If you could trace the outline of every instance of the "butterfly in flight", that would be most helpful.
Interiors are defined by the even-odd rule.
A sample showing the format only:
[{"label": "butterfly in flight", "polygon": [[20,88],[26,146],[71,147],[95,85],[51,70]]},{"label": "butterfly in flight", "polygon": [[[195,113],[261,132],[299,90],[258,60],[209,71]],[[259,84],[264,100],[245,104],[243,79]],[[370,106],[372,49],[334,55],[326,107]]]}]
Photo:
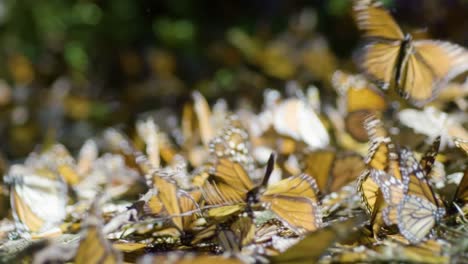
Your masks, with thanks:
[{"label": "butterfly in flight", "polygon": [[354,6],[355,15],[358,28],[364,32],[364,36],[368,41],[359,57],[359,65],[367,75],[379,83],[384,89],[393,88],[403,97],[416,105],[420,106],[433,99],[437,92],[442,87],[451,79],[468,70],[468,51],[461,46],[448,42],[436,40],[414,40],[410,34],[404,34],[389,12],[378,2],[366,0],[357,0]]}]

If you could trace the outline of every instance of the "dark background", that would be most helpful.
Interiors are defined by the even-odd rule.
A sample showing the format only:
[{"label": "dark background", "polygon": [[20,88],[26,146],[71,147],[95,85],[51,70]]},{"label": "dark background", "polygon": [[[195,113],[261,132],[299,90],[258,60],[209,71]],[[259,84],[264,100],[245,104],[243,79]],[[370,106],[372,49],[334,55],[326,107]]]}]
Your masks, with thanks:
[{"label": "dark background", "polygon": [[[199,89],[210,101],[224,96],[232,106],[242,98],[259,101],[263,89],[268,87],[283,89],[287,80],[295,80],[302,85],[316,84],[325,96],[333,94],[328,88],[330,74],[336,69],[355,70],[351,58],[359,44],[359,35],[352,18],[351,1],[342,0],[276,1],[258,0],[200,1],[147,1],[125,0],[100,1],[28,0],[5,0],[0,3],[0,76],[0,122],[1,150],[8,158],[22,158],[38,145],[58,140],[76,148],[85,138],[97,135],[104,127],[115,125],[131,130],[134,122],[145,111],[166,108],[175,113],[180,112],[180,105],[190,99],[190,90]],[[450,40],[464,46],[468,46],[468,0],[388,0],[383,1],[403,28],[416,36]],[[286,66],[286,71],[276,71]]]}]

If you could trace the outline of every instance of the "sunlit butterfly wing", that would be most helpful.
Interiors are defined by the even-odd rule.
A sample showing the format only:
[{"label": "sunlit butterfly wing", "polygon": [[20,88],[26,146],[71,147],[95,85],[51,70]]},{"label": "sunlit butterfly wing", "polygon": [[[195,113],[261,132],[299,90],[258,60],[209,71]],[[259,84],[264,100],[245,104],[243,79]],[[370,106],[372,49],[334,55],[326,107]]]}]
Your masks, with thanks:
[{"label": "sunlit butterfly wing", "polygon": [[408,193],[398,207],[398,226],[402,234],[412,243],[416,244],[422,241],[430,232],[436,223],[438,223],[445,214],[445,209],[439,206],[443,205],[438,200],[428,182],[427,177],[411,151],[404,148],[400,152],[400,165],[404,183]]},{"label": "sunlit butterfly wing", "polygon": [[404,235],[411,243],[416,244],[422,241],[429,233],[437,222],[444,214],[432,203],[428,200],[414,195],[407,195],[398,207],[398,226],[402,235]]},{"label": "sunlit butterfly wing", "polygon": [[314,180],[308,176],[303,174],[301,175],[287,178],[271,186],[264,192],[260,198],[260,201],[265,204],[267,208],[271,209],[278,217],[287,223],[291,228],[300,232],[301,228],[307,231],[315,230],[321,226],[322,218],[317,199],[317,187]]},{"label": "sunlit butterfly wing", "polygon": [[383,195],[379,187],[375,182],[370,176],[370,172],[366,169],[359,177],[357,182],[358,193],[361,197],[361,201],[366,211],[371,218],[372,230],[375,236],[379,231],[384,224],[383,220],[382,211],[384,209],[385,203]]},{"label": "sunlit butterfly wing", "polygon": [[231,229],[238,239],[241,248],[246,245],[251,243],[255,237],[255,229],[256,231],[255,225],[250,217],[240,217],[239,219],[234,222],[231,226]]},{"label": "sunlit butterfly wing", "polygon": [[387,108],[387,104],[384,97],[380,91],[375,89],[369,82],[365,82],[365,86],[360,87],[356,85],[351,86],[347,91],[346,96],[347,94],[346,106],[348,114],[349,113],[356,111],[362,110],[366,110],[383,111]]},{"label": "sunlit butterfly wing", "polygon": [[200,136],[205,146],[209,145],[209,141],[214,137],[214,130],[211,123],[211,111],[209,106],[205,98],[198,91],[194,91],[192,95],[194,100],[194,108],[198,121],[200,132]]},{"label": "sunlit butterfly wing", "polygon": [[67,201],[67,189],[65,184],[62,180],[60,176],[52,171],[45,169],[34,169],[28,168],[22,165],[12,165],[9,171],[6,182],[11,185],[10,192],[10,199],[14,217],[23,229],[27,231],[35,233],[44,232],[58,226],[64,220],[66,213],[65,208]]},{"label": "sunlit butterfly wing", "polygon": [[320,191],[326,193],[327,191],[327,186],[329,181],[330,173],[333,163],[335,159],[335,152],[331,150],[322,150],[313,152],[306,156],[305,161],[305,172],[310,175],[316,180],[318,187]]},{"label": "sunlit butterfly wing", "polygon": [[367,142],[369,138],[366,130],[364,124],[369,115],[370,115],[376,112],[368,110],[367,110],[363,109],[365,110],[360,110],[352,112],[347,114],[344,120],[345,127],[347,132],[356,140],[359,142]]},{"label": "sunlit butterfly wing", "polygon": [[174,224],[179,230],[183,230],[182,218],[180,217],[181,211],[179,204],[178,205],[177,186],[168,180],[162,178],[162,177],[157,176],[153,177],[154,185],[157,189],[158,193],[157,195],[159,199],[164,206],[167,211],[168,215],[177,215],[177,217],[173,217],[172,220]]},{"label": "sunlit butterfly wing", "polygon": [[345,118],[345,127],[348,132],[355,139],[360,142],[364,142],[368,140],[368,136],[364,124],[367,117],[372,114],[377,114],[383,111],[387,108],[387,104],[383,95],[379,90],[375,89],[375,87],[362,76],[358,75],[351,75],[338,71],[333,75],[334,84],[338,89],[340,93],[345,94],[346,112],[347,114]]},{"label": "sunlit butterfly wing", "polygon": [[77,173],[82,177],[91,170],[93,163],[97,158],[99,153],[97,143],[93,140],[87,140],[80,149],[77,160]]},{"label": "sunlit butterfly wing", "polygon": [[364,222],[364,217],[358,216],[341,222],[336,222],[327,227],[320,229],[315,232],[309,234],[302,240],[283,253],[277,256],[271,257],[270,258],[271,263],[316,263],[319,259],[333,243],[339,242],[345,240],[349,240],[356,239],[359,232],[355,229]]},{"label": "sunlit butterfly wing", "polygon": [[459,74],[467,70],[468,52],[463,47],[447,42],[427,40],[413,41],[414,53],[408,55],[408,61],[404,68],[405,73],[400,75],[405,79],[399,80],[400,86],[398,91],[406,97],[410,98],[417,103],[423,103],[433,98],[435,92],[444,84],[449,80]]},{"label": "sunlit butterfly wing", "polygon": [[144,121],[138,121],[136,125],[137,131],[139,135],[145,143],[146,147],[146,154],[148,158],[149,165],[153,168],[159,168],[160,164],[160,145],[158,132],[159,128],[155,123],[153,119],[148,119]]},{"label": "sunlit butterfly wing", "polygon": [[397,60],[400,50],[400,42],[395,41],[395,42],[384,43],[376,42],[370,43],[365,46],[361,52],[358,63],[364,72],[372,79],[378,82],[386,89],[392,85],[395,74],[395,69],[397,66]]},{"label": "sunlit butterfly wing", "polygon": [[372,211],[373,213],[377,202],[378,193],[380,192],[379,186],[374,182],[370,176],[370,171],[366,170],[359,176],[357,185],[358,191],[361,197],[362,204],[364,205],[364,208],[369,215],[372,215]]},{"label": "sunlit butterfly wing", "polygon": [[463,205],[468,204],[468,169],[465,169],[464,175],[461,181],[458,186],[453,199],[455,203],[460,203]]},{"label": "sunlit butterfly wing", "polygon": [[403,179],[406,190],[404,191],[410,195],[415,195],[427,200],[432,203],[436,206],[439,206],[438,200],[435,195],[428,181],[427,176],[412,152],[408,149],[404,148],[400,150],[400,156],[399,160],[400,165],[400,169],[403,175]]},{"label": "sunlit butterfly wing", "polygon": [[360,0],[355,2],[354,6],[355,18],[359,29],[363,31],[366,37],[383,39],[386,40],[403,40],[404,35],[400,28],[394,20],[390,14],[379,2],[368,0]]},{"label": "sunlit butterfly wing", "polygon": [[365,169],[365,164],[363,159],[360,155],[353,153],[349,153],[335,159],[331,172],[331,177],[329,178],[328,191],[331,192],[335,192],[347,184],[357,179]]},{"label": "sunlit butterfly wing", "polygon": [[182,214],[187,214],[183,216],[181,216],[183,229],[181,230],[186,230],[190,229],[191,225],[196,218],[196,213],[200,212],[199,211],[198,202],[201,196],[201,192],[199,191],[193,191],[189,193],[183,192],[180,191],[178,195],[178,201],[180,209]]},{"label": "sunlit butterfly wing", "polygon": [[266,206],[266,208],[274,212],[280,219],[284,221],[287,226],[299,233],[303,233],[305,231],[313,231],[319,228],[322,224],[320,209],[317,202],[309,198],[305,197],[278,195],[273,196],[262,196],[261,200]]},{"label": "sunlit butterfly wing", "polygon": [[456,146],[465,152],[465,153],[468,157],[468,139],[466,139],[456,138],[454,141]]},{"label": "sunlit butterfly wing", "polygon": [[122,258],[120,254],[113,248],[111,243],[104,237],[98,225],[92,225],[87,228],[86,233],[84,237],[81,241],[77,252],[75,258],[75,263],[80,264],[88,263],[91,264],[107,264],[122,263]]},{"label": "sunlit butterfly wing", "polygon": [[317,201],[317,196],[318,188],[316,183],[313,178],[306,174],[301,174],[301,175],[289,177],[273,184],[269,185],[265,192],[261,195],[265,197],[268,196],[272,196],[280,194],[282,195],[293,196],[306,197]]},{"label": "sunlit butterfly wing", "polygon": [[383,127],[381,121],[372,116],[365,122],[365,124],[370,140],[370,144],[368,156],[366,158],[366,163],[372,170],[388,171],[390,167],[391,161],[397,157],[394,151],[394,146],[391,140],[388,136],[386,131]]},{"label": "sunlit butterfly wing", "polygon": [[420,161],[420,164],[426,175],[430,175],[433,166],[437,155],[438,155],[440,144],[441,137],[439,135],[433,142],[428,150],[425,152]]},{"label": "sunlit butterfly wing", "polygon": [[230,189],[239,196],[245,199],[247,192],[254,188],[254,184],[245,170],[239,163],[233,162],[228,159],[220,159],[217,164],[215,168],[215,174],[214,181],[221,183],[219,184],[225,183],[226,189]]}]

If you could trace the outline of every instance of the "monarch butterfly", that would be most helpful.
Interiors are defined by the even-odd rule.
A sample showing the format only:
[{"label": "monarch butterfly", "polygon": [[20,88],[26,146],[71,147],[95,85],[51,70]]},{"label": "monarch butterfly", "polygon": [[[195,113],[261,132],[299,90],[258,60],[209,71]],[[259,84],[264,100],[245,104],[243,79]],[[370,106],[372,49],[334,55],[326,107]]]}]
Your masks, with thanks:
[{"label": "monarch butterfly", "polygon": [[195,213],[199,208],[197,203],[202,194],[199,191],[185,192],[177,188],[176,184],[167,179],[165,179],[159,176],[156,176],[152,178],[158,194],[149,199],[147,204],[149,207],[151,212],[157,214],[161,212],[163,207],[167,211],[167,215],[171,217],[172,222],[177,229],[182,233],[190,230],[191,225],[195,219]]},{"label": "monarch butterfly", "polygon": [[160,153],[160,147],[158,131],[159,130],[153,119],[148,119],[145,121],[137,121],[136,127],[139,135],[145,143],[146,147],[146,153],[148,157],[149,166],[152,168],[159,168],[161,162]]},{"label": "monarch butterfly", "polygon": [[111,243],[106,239],[102,233],[101,226],[97,223],[92,223],[86,228],[86,232],[84,236],[80,242],[78,249],[76,253],[74,262],[78,264],[90,263],[91,264],[110,263],[108,264],[118,263],[122,263],[122,257],[120,253],[114,249]]},{"label": "monarch butterfly", "polygon": [[322,193],[326,194],[338,191],[347,184],[357,179],[364,169],[365,165],[363,158],[359,154],[350,152],[337,154],[331,150],[320,150],[308,154],[305,159],[305,170],[306,174],[311,175],[317,182],[318,188]]},{"label": "monarch butterfly", "polygon": [[384,224],[383,213],[384,208],[386,204],[382,193],[378,185],[370,176],[369,170],[365,170],[358,178],[357,186],[358,194],[360,195],[361,201],[367,213],[371,218],[372,230],[374,237],[379,233],[380,229]]},{"label": "monarch butterfly", "polygon": [[362,76],[360,75],[352,75],[341,71],[337,71],[333,74],[332,83],[340,96],[339,98],[343,97],[341,101],[337,102],[339,106],[343,105],[346,110],[345,113],[346,116],[344,121],[346,130],[353,138],[359,142],[366,142],[368,138],[367,132],[364,126],[364,122],[369,115],[381,113],[387,109],[387,103],[384,98],[382,93]]},{"label": "monarch butterfly", "polygon": [[367,75],[381,83],[385,89],[389,87],[394,88],[401,96],[417,105],[421,105],[432,99],[437,91],[450,79],[468,69],[468,53],[463,47],[447,42],[432,40],[413,40],[410,34],[404,35],[400,28],[388,12],[377,2],[366,0],[356,1],[354,9],[358,27],[370,41],[362,51],[359,64]]},{"label": "monarch butterfly", "polygon": [[210,154],[218,159],[226,158],[239,163],[246,167],[250,172],[253,165],[253,159],[248,155],[250,152],[250,146],[249,137],[248,133],[241,123],[237,116],[232,115],[228,117],[226,125],[222,129],[217,136],[212,139],[209,144],[209,148]]},{"label": "monarch butterfly", "polygon": [[264,126],[266,131],[271,125],[277,134],[288,137],[297,141],[305,143],[310,149],[317,149],[325,147],[329,144],[329,135],[324,125],[311,106],[302,99],[292,98],[284,100],[270,109],[268,109],[259,116],[267,120],[268,124]]},{"label": "monarch butterfly", "polygon": [[370,144],[367,158],[366,159],[366,163],[372,170],[383,171],[389,171],[391,161],[396,159],[395,149],[394,145],[385,128],[382,122],[371,114],[365,122],[365,127],[367,131],[370,141],[369,142]]},{"label": "monarch butterfly", "polygon": [[65,207],[67,203],[67,186],[60,176],[56,173],[46,168],[32,168],[17,164],[11,166],[6,177],[5,182],[10,185],[10,201],[16,223],[20,231],[26,231],[34,234],[38,234],[53,230],[62,222],[66,215]]},{"label": "monarch butterfly", "polygon": [[300,233],[301,233],[303,228],[306,231],[312,231],[318,229],[322,223],[322,219],[318,203],[316,183],[307,175],[304,174],[287,178],[269,186],[261,196],[260,201],[266,205],[266,208],[270,209],[292,229]]},{"label": "monarch butterfly", "polygon": [[465,171],[462,179],[458,186],[453,199],[454,203],[459,203],[463,205],[464,205],[468,204],[468,169],[465,169]]},{"label": "monarch butterfly", "polygon": [[430,175],[431,172],[434,165],[435,159],[439,152],[441,138],[439,135],[433,142],[426,152],[423,155],[420,161],[421,166],[424,171],[425,175]]},{"label": "monarch butterfly", "polygon": [[[362,185],[366,180],[368,187],[372,191],[366,195],[371,198],[372,193],[375,193],[376,200],[381,195],[385,202],[385,206],[381,206],[383,201],[379,201],[379,207],[374,206],[371,212],[374,219],[380,214],[387,225],[396,224],[394,217],[398,205],[404,196],[404,191],[403,180],[401,175],[397,158],[397,154],[393,143],[381,121],[374,116],[370,116],[366,121],[365,124],[370,140],[369,153],[367,157],[366,162],[369,170],[369,174],[372,180],[362,179]],[[373,183],[378,185],[379,191],[376,192]],[[379,218],[373,222],[381,221]]]},{"label": "monarch butterfly", "polygon": [[361,215],[358,215],[341,222],[336,222],[329,225],[314,232],[307,234],[305,238],[278,256],[270,257],[271,263],[314,263],[318,261],[321,256],[325,254],[327,249],[334,243],[346,240],[352,240],[356,238],[359,232],[358,233],[359,226],[363,224],[365,218]]},{"label": "monarch butterfly", "polygon": [[[274,155],[271,155],[269,160],[264,178],[261,184],[256,187],[243,167],[239,164],[226,159],[219,160],[215,168],[214,177],[212,181],[218,195],[224,197],[221,201],[230,201],[233,203],[245,202],[249,204],[260,202],[267,208],[270,209],[292,229],[298,232],[303,232],[303,230],[316,230],[321,224],[321,218],[317,195],[318,190],[315,181],[309,176],[304,174],[287,178],[268,186],[264,189],[273,170],[274,164]],[[214,193],[204,187],[201,192],[208,193]],[[211,203],[217,202],[212,198],[208,198],[206,202]]]},{"label": "monarch butterfly", "polygon": [[437,223],[441,220],[445,213],[445,210],[429,184],[426,174],[409,149],[403,148],[400,152],[400,165],[403,177],[406,195],[398,207],[398,226],[402,235],[412,243],[417,244],[423,240]]},{"label": "monarch butterfly", "polygon": [[103,133],[103,139],[107,148],[112,152],[116,153],[123,156],[126,165],[130,168],[137,170],[141,174],[145,174],[145,168],[142,168],[138,162],[139,153],[131,141],[128,137],[118,130],[113,128],[108,128]]},{"label": "monarch butterfly", "polygon": [[80,150],[78,156],[76,168],[76,172],[81,176],[85,175],[91,171],[94,162],[97,158],[99,153],[97,143],[93,140],[87,140],[83,145]]},{"label": "monarch butterfly", "polygon": [[468,139],[466,139],[456,138],[455,141],[454,140],[456,146],[465,152],[466,155],[468,155]]},{"label": "monarch butterfly", "polygon": [[222,225],[218,225],[218,232],[217,236],[221,246],[223,247],[226,252],[237,253],[246,245],[251,243],[253,241],[255,233],[255,226],[252,219],[246,216],[242,216],[237,219],[231,224],[227,227]]}]

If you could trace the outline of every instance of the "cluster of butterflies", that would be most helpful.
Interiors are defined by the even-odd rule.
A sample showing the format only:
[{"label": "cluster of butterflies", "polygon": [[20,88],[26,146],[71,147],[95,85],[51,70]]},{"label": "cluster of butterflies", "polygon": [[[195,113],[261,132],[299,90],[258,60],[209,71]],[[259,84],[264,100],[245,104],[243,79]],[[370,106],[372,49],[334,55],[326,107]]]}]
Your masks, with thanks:
[{"label": "cluster of butterflies", "polygon": [[[35,263],[65,262],[88,263],[118,263],[127,262],[150,263],[316,263],[387,261],[446,263],[465,259],[468,216],[468,133],[465,129],[467,104],[463,100],[466,83],[443,94],[448,81],[468,68],[467,50],[457,45],[441,41],[417,40],[403,34],[387,10],[374,1],[355,1],[354,10],[358,26],[369,40],[361,54],[359,64],[368,77],[335,71],[330,82],[338,94],[336,104],[329,104],[320,98],[319,89],[313,86],[304,91],[293,83],[288,84],[286,99],[276,90],[265,90],[263,109],[257,115],[246,105],[230,112],[225,101],[219,100],[211,107],[200,93],[194,92],[192,101],[183,106],[180,122],[146,118],[137,122],[135,130],[129,136],[116,129],[107,129],[100,138],[87,140],[75,158],[61,143],[46,147],[39,153],[32,153],[23,163],[10,165],[3,181],[9,188],[1,188],[1,214],[5,217],[0,223],[0,261],[31,260]],[[396,105],[380,88],[391,88],[411,102],[422,105],[432,100],[431,107],[423,110],[405,109],[405,100]],[[426,120],[438,124],[429,128],[417,119]],[[11,210],[3,202],[5,195],[9,196]],[[23,248],[13,254],[11,248]]]}]

